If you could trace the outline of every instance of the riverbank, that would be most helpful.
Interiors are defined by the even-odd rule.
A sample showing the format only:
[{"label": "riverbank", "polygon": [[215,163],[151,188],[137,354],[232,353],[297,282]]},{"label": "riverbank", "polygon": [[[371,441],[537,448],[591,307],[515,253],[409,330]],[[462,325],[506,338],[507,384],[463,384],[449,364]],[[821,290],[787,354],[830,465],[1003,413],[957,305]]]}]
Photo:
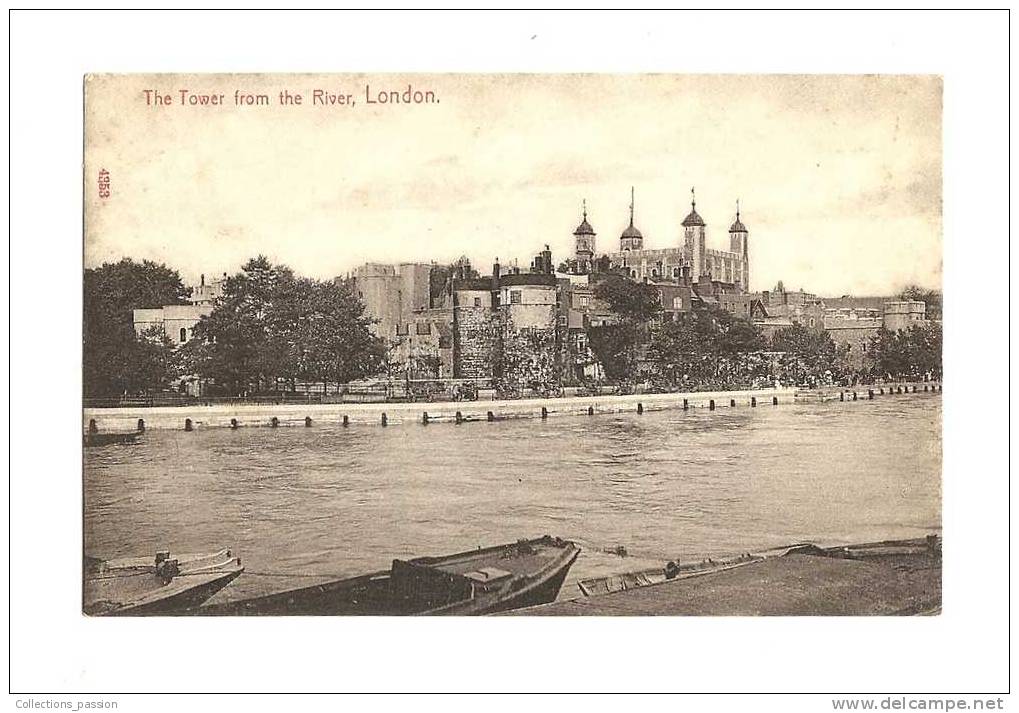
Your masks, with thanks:
[{"label": "riverbank", "polygon": [[587,597],[581,597],[513,611],[509,614],[532,616],[805,616],[854,616],[938,614],[942,604],[942,573],[940,549],[930,550],[918,539],[907,543],[882,543],[858,549],[845,558],[811,547],[796,548],[780,556],[772,556],[740,566],[717,570],[701,575]]},{"label": "riverbank", "polygon": [[311,426],[322,423],[350,425],[381,425],[458,423],[525,418],[545,418],[563,415],[595,415],[671,409],[769,407],[791,404],[798,400],[855,400],[942,390],[940,383],[895,382],[878,386],[836,387],[805,391],[789,387],[731,391],[617,395],[482,401],[393,403],[283,404],[222,404],[156,407],[88,408],[83,410],[83,430],[92,420],[100,432],[120,433],[134,431],[142,420],[145,429],[168,430],[287,426]]}]

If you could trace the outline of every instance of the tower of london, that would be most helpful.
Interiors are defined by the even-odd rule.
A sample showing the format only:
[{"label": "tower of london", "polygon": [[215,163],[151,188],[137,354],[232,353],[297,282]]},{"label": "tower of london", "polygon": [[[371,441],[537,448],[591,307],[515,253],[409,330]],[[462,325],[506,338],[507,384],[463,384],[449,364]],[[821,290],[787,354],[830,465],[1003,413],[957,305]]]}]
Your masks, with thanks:
[{"label": "tower of london", "polygon": [[[739,292],[748,292],[749,278],[748,229],[741,220],[738,202],[735,219],[729,229],[729,250],[708,249],[706,241],[706,223],[697,211],[694,192],[691,188],[691,210],[681,223],[680,245],[676,247],[656,248],[644,248],[644,236],[635,224],[635,206],[633,190],[631,188],[630,222],[620,236],[618,249],[606,254],[610,269],[626,272],[632,279],[654,281],[678,281],[682,279],[697,282],[704,276],[714,282],[731,284]],[[570,267],[578,273],[592,272],[595,264],[595,232],[588,220],[585,202],[582,223],[574,230],[575,254]]]}]

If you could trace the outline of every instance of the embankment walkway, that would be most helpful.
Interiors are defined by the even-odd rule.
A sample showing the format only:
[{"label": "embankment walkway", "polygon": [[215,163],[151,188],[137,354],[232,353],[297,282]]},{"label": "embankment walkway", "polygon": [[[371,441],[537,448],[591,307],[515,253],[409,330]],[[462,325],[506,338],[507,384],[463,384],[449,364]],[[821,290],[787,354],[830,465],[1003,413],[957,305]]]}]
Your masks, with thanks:
[{"label": "embankment walkway", "polygon": [[856,560],[797,554],[788,554],[698,576],[627,590],[557,602],[513,611],[509,615],[538,616],[632,616],[687,615],[697,616],[910,615],[936,613],[941,607],[941,561],[924,554],[908,555],[890,559]]},{"label": "embankment walkway", "polygon": [[899,382],[874,387],[832,388],[807,392],[788,387],[735,391],[616,395],[483,401],[388,403],[283,404],[222,404],[154,407],[88,408],[83,410],[83,430],[93,419],[100,432],[134,432],[142,420],[145,429],[184,430],[213,427],[226,428],[288,426],[310,426],[323,423],[387,426],[402,424],[482,422],[521,418],[544,418],[562,415],[589,415],[699,408],[769,407],[793,403],[797,400],[840,400],[868,399],[872,389],[875,398],[893,393],[904,394],[940,391],[940,384]]}]

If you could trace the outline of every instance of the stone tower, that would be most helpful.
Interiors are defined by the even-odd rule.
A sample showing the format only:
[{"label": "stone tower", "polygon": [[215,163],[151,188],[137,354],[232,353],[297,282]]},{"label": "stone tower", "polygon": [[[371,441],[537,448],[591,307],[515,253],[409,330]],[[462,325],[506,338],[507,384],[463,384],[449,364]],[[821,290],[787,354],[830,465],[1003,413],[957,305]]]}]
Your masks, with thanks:
[{"label": "stone tower", "polygon": [[591,271],[595,247],[595,240],[596,234],[592,227],[588,222],[587,218],[586,203],[586,199],[583,203],[583,218],[581,224],[574,230],[575,244],[575,257],[577,264],[577,271],[580,273],[586,273]]},{"label": "stone tower", "polygon": [[630,221],[628,226],[623,232],[620,237],[620,250],[624,251],[643,250],[643,237],[641,232],[634,226],[634,190],[631,186]]},{"label": "stone tower", "polygon": [[684,245],[686,256],[690,260],[692,271],[691,277],[696,281],[706,270],[705,252],[706,250],[705,223],[696,211],[696,206],[694,189],[691,187],[691,211],[682,222],[684,233]]},{"label": "stone tower", "polygon": [[735,222],[731,225],[729,230],[730,238],[730,252],[737,254],[741,258],[739,274],[739,280],[742,291],[749,291],[749,267],[748,244],[748,231],[745,225],[741,222],[739,202],[737,198],[736,211],[736,217]]}]

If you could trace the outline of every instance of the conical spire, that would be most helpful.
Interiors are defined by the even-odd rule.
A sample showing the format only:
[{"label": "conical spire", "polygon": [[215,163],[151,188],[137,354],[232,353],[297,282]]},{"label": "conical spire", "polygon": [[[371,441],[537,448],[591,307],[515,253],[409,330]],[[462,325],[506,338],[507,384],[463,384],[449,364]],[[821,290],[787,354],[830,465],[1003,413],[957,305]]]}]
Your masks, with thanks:
[{"label": "conical spire", "polygon": [[631,186],[631,192],[630,215],[630,227],[634,226],[635,195],[634,186]]}]

